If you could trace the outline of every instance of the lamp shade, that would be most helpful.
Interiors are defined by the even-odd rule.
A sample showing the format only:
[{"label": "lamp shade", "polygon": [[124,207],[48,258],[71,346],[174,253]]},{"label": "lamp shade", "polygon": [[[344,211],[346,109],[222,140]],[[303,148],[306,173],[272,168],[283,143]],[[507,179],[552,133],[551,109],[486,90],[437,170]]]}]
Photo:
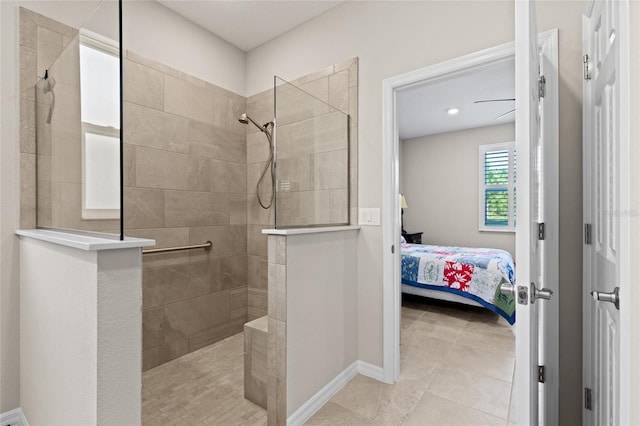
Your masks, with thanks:
[{"label": "lamp shade", "polygon": [[401,194],[401,208],[405,209],[409,207],[408,206],[404,194]]}]

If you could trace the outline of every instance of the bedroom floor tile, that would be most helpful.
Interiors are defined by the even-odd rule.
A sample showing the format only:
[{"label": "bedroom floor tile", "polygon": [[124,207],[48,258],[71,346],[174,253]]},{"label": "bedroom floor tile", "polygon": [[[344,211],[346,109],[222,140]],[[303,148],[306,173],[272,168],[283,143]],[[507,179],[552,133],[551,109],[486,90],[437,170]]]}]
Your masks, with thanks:
[{"label": "bedroom floor tile", "polygon": [[342,424],[391,426],[400,425],[428,426],[433,425],[506,425],[513,410],[511,399],[514,368],[514,348],[515,338],[508,324],[497,315],[485,309],[417,298],[403,298],[400,354],[401,360],[400,379],[393,385],[383,384],[371,379],[358,375],[332,398],[330,402],[312,417],[307,424]]},{"label": "bedroom floor tile", "polygon": [[458,403],[439,397],[429,392],[425,392],[423,396],[412,413],[408,420],[407,425],[414,426],[431,426],[454,425],[458,426],[505,425],[505,420],[471,408],[463,406]]}]

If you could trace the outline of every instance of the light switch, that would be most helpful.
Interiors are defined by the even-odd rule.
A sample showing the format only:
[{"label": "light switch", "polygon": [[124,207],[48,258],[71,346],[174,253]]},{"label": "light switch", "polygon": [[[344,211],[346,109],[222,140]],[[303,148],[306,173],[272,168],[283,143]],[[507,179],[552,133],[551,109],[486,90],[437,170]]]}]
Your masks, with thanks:
[{"label": "light switch", "polygon": [[359,224],[363,226],[380,226],[380,208],[359,208]]}]

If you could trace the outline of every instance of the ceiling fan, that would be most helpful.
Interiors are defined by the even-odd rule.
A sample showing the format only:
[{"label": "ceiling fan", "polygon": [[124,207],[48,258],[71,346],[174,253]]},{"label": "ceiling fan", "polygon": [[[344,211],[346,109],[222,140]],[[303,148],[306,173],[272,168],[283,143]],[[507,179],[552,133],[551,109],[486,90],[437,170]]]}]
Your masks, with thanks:
[{"label": "ceiling fan", "polygon": [[[502,102],[515,101],[515,98],[505,98],[501,99],[496,99],[480,100],[474,101],[474,104],[482,103],[497,102]],[[507,112],[496,117],[496,120],[515,112],[516,110],[515,108]]]}]

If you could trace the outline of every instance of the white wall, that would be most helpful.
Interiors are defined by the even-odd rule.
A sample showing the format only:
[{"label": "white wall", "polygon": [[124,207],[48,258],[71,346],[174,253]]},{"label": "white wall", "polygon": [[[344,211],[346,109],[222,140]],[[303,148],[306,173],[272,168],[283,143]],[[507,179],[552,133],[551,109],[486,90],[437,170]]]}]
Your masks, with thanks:
[{"label": "white wall", "polygon": [[515,233],[479,231],[478,215],[479,181],[479,145],[515,141],[515,123],[507,123],[499,125],[403,140],[400,167],[401,183],[401,191],[405,196],[409,207],[404,210],[404,228],[408,233],[423,232],[422,239],[423,244],[455,246],[498,248],[509,251],[515,257]]},{"label": "white wall", "polygon": [[287,236],[287,374],[287,418],[315,394],[357,360],[356,318],[357,302],[357,282],[356,267],[358,230],[309,234]]},{"label": "white wall", "polygon": [[21,389],[20,402],[24,413],[30,424],[94,424],[97,418],[97,344],[97,253],[69,248],[25,238],[20,242],[21,270],[21,314],[20,340],[21,352]]},{"label": "white wall", "polygon": [[[511,1],[421,1],[417,2],[346,2],[311,21],[249,52],[247,56],[247,95],[255,94],[270,87],[273,74],[290,80],[354,56],[359,57],[359,147],[358,151],[359,207],[381,207],[382,183],[382,81],[386,78],[514,40],[514,7]],[[580,64],[582,3],[573,1],[538,2],[538,30],[542,31],[558,27],[560,42],[560,162],[562,166],[560,174],[560,217],[561,235],[560,248],[562,269],[560,280],[563,284],[561,299],[561,384],[560,423],[574,423],[581,417],[581,331],[581,225],[581,124],[580,117],[581,87]],[[358,359],[377,365],[382,365],[382,228],[363,226],[358,239]]]},{"label": "white wall", "polygon": [[139,248],[87,251],[22,237],[20,243],[20,315],[21,319],[20,334],[21,357],[20,362],[20,403],[26,418],[32,424],[85,425],[100,424],[139,425],[142,416],[140,392],[142,381],[141,371],[142,363],[142,260]]},{"label": "white wall", "polygon": [[245,97],[245,55],[243,51],[184,18],[157,2],[148,0],[125,0],[123,7],[123,42],[125,47],[145,57],[167,65],[241,95]]},{"label": "white wall", "polygon": [[1,30],[0,45],[0,198],[0,413],[19,407],[19,394],[20,390],[19,375],[19,285],[18,240],[13,233],[19,224],[19,184],[18,105],[17,26],[18,18],[15,2],[0,1],[0,26]]}]

